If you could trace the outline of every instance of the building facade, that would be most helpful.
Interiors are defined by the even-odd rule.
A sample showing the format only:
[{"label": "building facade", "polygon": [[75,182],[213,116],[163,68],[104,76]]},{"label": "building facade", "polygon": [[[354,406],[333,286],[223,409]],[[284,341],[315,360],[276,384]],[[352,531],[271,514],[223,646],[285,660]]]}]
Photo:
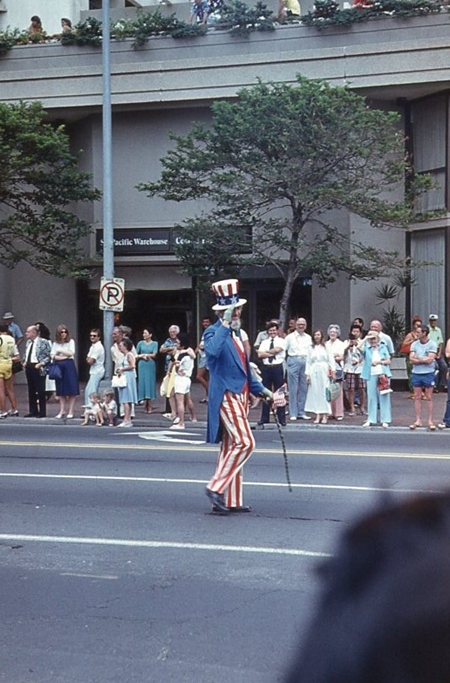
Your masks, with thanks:
[{"label": "building facade", "polygon": [[[156,198],[151,200],[135,189],[138,183],[157,179],[161,168],[159,161],[170,147],[169,133],[186,134],[194,121],[209,122],[211,102],[219,98],[234,98],[238,89],[263,81],[294,83],[298,72],[310,78],[326,78],[331,84],[346,85],[367,98],[370,106],[400,111],[415,158],[417,171],[431,172],[437,187],[428,193],[421,208],[434,209],[437,217],[426,223],[417,222],[409,231],[390,230],[389,249],[434,263],[418,273],[416,283],[398,303],[405,315],[438,313],[442,329],[450,319],[446,294],[449,221],[446,214],[450,195],[448,183],[450,51],[450,15],[442,14],[403,19],[385,17],[347,28],[332,28],[322,32],[298,24],[278,27],[275,32],[238,37],[211,28],[206,35],[193,39],[151,38],[144,48],[134,49],[131,40],[111,42],[113,161],[113,217],[115,236],[115,274],[126,282],[125,310],[120,319],[138,332],[145,324],[154,326],[157,340],[162,342],[171,323],[195,331],[197,319],[207,312],[190,278],[182,274],[173,252],[174,228],[194,208]],[[61,45],[58,41],[15,47],[1,59],[0,94],[2,102],[41,101],[52,119],[65,124],[75,151],[82,149],[81,167],[93,175],[93,184],[102,189],[102,57],[100,48]],[[36,319],[44,319],[51,328],[64,321],[79,339],[86,339],[89,326],[102,324],[98,306],[101,265],[94,272],[90,282],[77,283],[44,276],[23,264],[11,271],[0,270],[0,307],[12,309],[23,326]],[[362,315],[366,320],[382,315],[374,294],[376,283],[351,283],[343,278],[323,291],[306,274],[298,281],[291,303],[291,314],[305,316],[313,328],[337,321],[345,331],[353,316]],[[98,3],[46,0],[41,13],[35,3],[22,2],[19,12],[12,0],[4,1],[0,18],[0,28],[27,25],[30,13],[38,13],[53,31],[52,20],[66,15],[75,22],[96,12],[99,17]],[[242,275],[243,295],[250,299],[248,329],[253,336],[267,318],[277,314],[282,284],[270,270]],[[384,247],[387,232],[374,230],[355,216],[340,216],[335,219],[344,235],[353,232],[367,244]],[[94,229],[87,248],[92,255],[101,251],[103,210],[101,201],[83,210]],[[136,12],[136,2],[111,3],[116,17]],[[188,4],[170,7],[186,20]]]}]

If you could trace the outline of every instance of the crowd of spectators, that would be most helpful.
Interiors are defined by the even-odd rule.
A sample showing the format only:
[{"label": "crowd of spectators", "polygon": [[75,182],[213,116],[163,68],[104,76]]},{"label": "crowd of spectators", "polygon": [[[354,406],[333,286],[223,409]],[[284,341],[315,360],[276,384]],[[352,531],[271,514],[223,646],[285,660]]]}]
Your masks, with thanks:
[{"label": "crowd of spectators", "polygon": [[[264,385],[273,391],[284,390],[289,401],[287,407],[276,411],[279,423],[314,420],[315,424],[325,424],[332,420],[340,422],[361,417],[361,427],[370,427],[379,423],[386,429],[391,423],[391,360],[395,352],[406,357],[412,398],[414,402],[414,419],[409,427],[413,430],[422,427],[422,409],[426,408],[426,427],[430,430],[450,428],[450,402],[441,421],[436,425],[433,418],[433,393],[448,391],[447,358],[450,354],[450,339],[445,345],[437,314],[430,314],[428,326],[416,315],[411,329],[396,349],[392,340],[383,330],[380,320],[372,320],[366,330],[360,317],[353,319],[345,335],[337,323],[330,324],[324,332],[317,328],[309,334],[307,320],[302,317],[290,319],[285,331],[277,319],[268,320],[252,345],[245,330],[241,330],[243,345],[262,374]],[[196,413],[191,396],[191,381],[195,377],[206,393],[199,401],[207,403],[209,376],[202,338],[191,346],[189,336],[176,325],[170,325],[168,338],[160,344],[154,337],[150,325],[143,330],[135,347],[130,328],[123,325],[114,328],[110,349],[114,377],[122,377],[115,388],[115,405],[105,408],[109,397],[98,389],[105,374],[105,348],[101,340],[101,329],[92,328],[89,335],[90,347],[84,361],[89,378],[84,391],[84,423],[111,424],[111,411],[116,411],[124,426],[130,426],[137,405],[141,405],[147,415],[153,412],[158,393],[166,402],[163,413],[175,429],[184,429],[186,413],[196,422]],[[53,340],[46,325],[41,322],[29,324],[24,335],[8,310],[3,317],[5,330],[0,333],[10,336],[2,346],[4,356],[0,360],[0,419],[19,415],[14,390],[14,372],[25,370],[29,393],[29,417],[46,417],[48,399],[56,396],[59,403],[58,419],[71,419],[75,413],[75,405],[79,390],[76,344],[66,325],[58,325]],[[264,402],[257,426],[262,429],[270,420],[271,412]],[[164,379],[157,390],[158,362],[164,358]],[[202,335],[213,322],[209,315],[202,318]],[[258,406],[259,400],[251,397],[253,409]],[[102,406],[103,421],[99,419],[98,405]],[[20,349],[25,336],[25,349]]]}]

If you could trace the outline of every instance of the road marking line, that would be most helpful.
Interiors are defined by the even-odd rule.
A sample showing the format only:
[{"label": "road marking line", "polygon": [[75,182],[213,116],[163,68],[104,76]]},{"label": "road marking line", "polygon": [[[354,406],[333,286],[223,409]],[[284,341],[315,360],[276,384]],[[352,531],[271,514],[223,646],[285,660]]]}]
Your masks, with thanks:
[{"label": "road marking line", "polygon": [[116,575],[100,575],[85,573],[62,572],[59,576],[65,576],[79,578],[101,579],[102,580],[117,580],[120,578]]},{"label": "road marking line", "polygon": [[142,439],[154,441],[175,443],[200,445],[205,444],[204,440],[181,438],[186,436],[196,436],[196,432],[178,432],[179,438],[175,438],[175,432],[165,431],[159,431],[157,432],[122,432],[119,436],[137,436]]},{"label": "road marking line", "polygon": [[215,544],[206,544],[183,542],[167,542],[121,539],[59,536],[8,534],[0,534],[0,540],[11,541],[47,543],[72,544],[115,546],[158,549],[162,548],[175,549],[183,549],[203,551],[216,551],[281,555],[320,558],[326,558],[332,556],[327,553],[291,548],[278,548],[251,546],[239,546]]},{"label": "road marking line", "polygon": [[[167,478],[107,475],[81,475],[59,474],[19,473],[13,473],[0,472],[0,478],[22,478],[41,479],[74,480],[111,481],[141,483],[153,483],[186,484],[205,485],[208,480],[179,478]],[[301,483],[296,484],[292,482],[292,488],[307,489],[342,490],[370,492],[377,492],[414,493],[425,491],[430,492],[430,489],[419,489],[383,487],[348,485]],[[260,482],[246,481],[244,486],[286,488],[288,484],[281,482]]]},{"label": "road marking line", "polygon": [[[332,450],[293,449],[288,448],[288,456],[335,457],[387,458],[396,459],[431,460],[450,460],[450,454],[408,453],[389,453],[350,451],[344,450],[340,451]],[[118,444],[78,443],[59,442],[0,441],[0,446],[17,447],[21,448],[28,447],[33,448],[40,447],[62,449],[103,450],[111,451]],[[201,451],[193,451],[192,447],[185,447],[181,444],[165,445],[162,441],[157,447],[159,451],[207,453],[212,452],[217,453],[218,445],[199,443],[195,444],[202,447]],[[150,444],[128,444],[120,443],[120,451],[130,450],[150,452],[152,449]],[[273,448],[256,448],[255,455],[278,453],[279,448],[276,444]]]}]

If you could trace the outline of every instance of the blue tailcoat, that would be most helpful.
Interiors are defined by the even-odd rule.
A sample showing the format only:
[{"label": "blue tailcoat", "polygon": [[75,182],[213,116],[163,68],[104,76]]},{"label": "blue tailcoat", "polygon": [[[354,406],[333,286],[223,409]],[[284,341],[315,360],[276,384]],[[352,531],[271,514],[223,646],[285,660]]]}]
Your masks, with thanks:
[{"label": "blue tailcoat", "polygon": [[204,332],[204,344],[210,376],[209,380],[208,403],[207,443],[218,443],[221,439],[220,408],[225,392],[229,391],[238,394],[242,392],[248,377],[249,391],[255,395],[260,394],[264,387],[260,382],[254,379],[250,369],[248,357],[246,355],[246,374],[243,367],[242,362],[231,335],[231,328],[224,326],[219,319],[214,325],[210,325]]}]

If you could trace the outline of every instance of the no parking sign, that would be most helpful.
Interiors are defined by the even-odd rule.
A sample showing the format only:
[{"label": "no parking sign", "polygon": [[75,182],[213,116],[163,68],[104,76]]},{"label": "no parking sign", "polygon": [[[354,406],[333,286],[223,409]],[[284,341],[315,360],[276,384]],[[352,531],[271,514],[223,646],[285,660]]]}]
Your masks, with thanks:
[{"label": "no parking sign", "polygon": [[125,280],[121,278],[108,278],[102,277],[100,285],[100,297],[99,306],[100,310],[107,310],[120,312],[123,311],[125,288]]}]

